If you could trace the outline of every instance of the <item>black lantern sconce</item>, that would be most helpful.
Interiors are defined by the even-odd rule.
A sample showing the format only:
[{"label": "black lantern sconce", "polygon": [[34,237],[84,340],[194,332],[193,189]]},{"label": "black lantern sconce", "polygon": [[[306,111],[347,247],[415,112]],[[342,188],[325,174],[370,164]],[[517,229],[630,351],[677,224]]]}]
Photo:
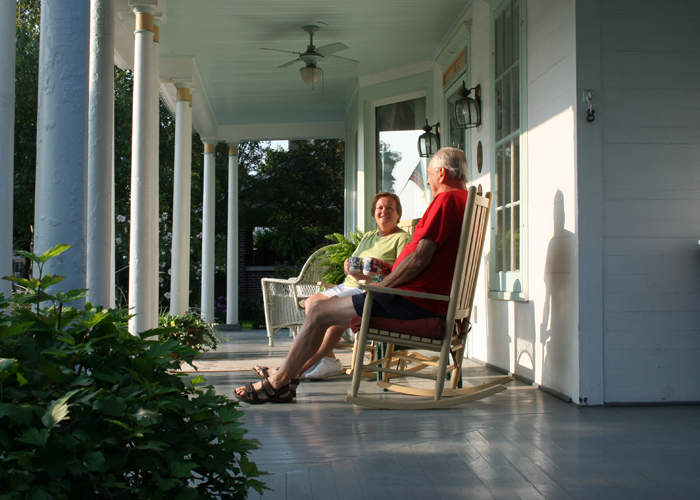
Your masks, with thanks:
[{"label": "black lantern sconce", "polygon": [[[440,148],[440,126],[439,122],[432,127],[428,125],[428,122],[426,118],[426,124],[423,128],[424,134],[419,135],[418,144],[418,149],[420,157],[424,157],[427,158],[433,156]],[[436,133],[431,133],[434,126],[436,129]]]},{"label": "black lantern sconce", "polygon": [[[465,129],[477,127],[481,124],[481,89],[479,85],[472,89],[467,89],[463,80],[462,89],[458,92],[460,97],[455,103],[455,119],[457,124],[457,128]],[[469,96],[474,90],[474,97]]]}]

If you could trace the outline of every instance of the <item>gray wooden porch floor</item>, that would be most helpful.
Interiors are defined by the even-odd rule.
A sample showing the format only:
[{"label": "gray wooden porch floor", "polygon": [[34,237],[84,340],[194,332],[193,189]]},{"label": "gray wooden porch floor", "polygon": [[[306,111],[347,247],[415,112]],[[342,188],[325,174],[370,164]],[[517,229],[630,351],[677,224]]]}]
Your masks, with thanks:
[{"label": "gray wooden porch floor", "polygon": [[[390,411],[354,407],[344,402],[350,378],[302,383],[295,404],[244,406],[247,435],[262,442],[262,448],[251,456],[261,469],[271,473],[264,480],[273,491],[266,491],[262,499],[431,499],[436,498],[515,499],[700,499],[700,406],[626,408],[578,407],[517,381],[508,384],[508,390],[473,404],[444,410]],[[264,330],[228,333],[230,340],[205,357],[252,358],[284,356],[291,343],[285,329],[277,334],[275,348],[268,348]],[[232,397],[232,389],[254,379],[251,372],[215,372],[202,374],[220,393]],[[500,374],[467,360],[465,376],[481,381]],[[361,392],[380,392],[374,384],[362,383]],[[250,498],[260,498],[254,490]]]}]

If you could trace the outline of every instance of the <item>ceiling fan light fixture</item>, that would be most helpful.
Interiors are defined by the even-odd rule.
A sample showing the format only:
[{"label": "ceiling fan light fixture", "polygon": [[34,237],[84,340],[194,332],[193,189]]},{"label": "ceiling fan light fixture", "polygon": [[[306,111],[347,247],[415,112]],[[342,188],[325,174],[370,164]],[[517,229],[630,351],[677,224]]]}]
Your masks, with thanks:
[{"label": "ceiling fan light fixture", "polygon": [[299,70],[302,79],[306,84],[312,85],[316,83],[320,79],[323,72],[321,68],[314,66],[309,65],[304,67]]}]

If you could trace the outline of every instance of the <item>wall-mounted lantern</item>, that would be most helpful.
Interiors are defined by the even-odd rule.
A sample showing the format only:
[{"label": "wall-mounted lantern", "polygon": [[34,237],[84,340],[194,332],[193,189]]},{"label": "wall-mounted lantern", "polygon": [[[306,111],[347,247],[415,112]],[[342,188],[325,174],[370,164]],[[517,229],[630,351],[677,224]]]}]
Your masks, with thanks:
[{"label": "wall-mounted lantern", "polygon": [[[424,157],[427,158],[433,156],[440,148],[440,126],[439,122],[433,126],[429,126],[426,118],[426,124],[423,128],[424,134],[419,135],[418,144],[418,149],[420,157]],[[436,133],[431,132],[434,126],[436,130]]]},{"label": "wall-mounted lantern", "polygon": [[[460,97],[455,103],[455,117],[458,128],[466,129],[481,126],[481,89],[479,85],[472,89],[467,89],[463,81],[462,89],[458,92]],[[472,90],[474,93],[474,97],[471,97]]]}]

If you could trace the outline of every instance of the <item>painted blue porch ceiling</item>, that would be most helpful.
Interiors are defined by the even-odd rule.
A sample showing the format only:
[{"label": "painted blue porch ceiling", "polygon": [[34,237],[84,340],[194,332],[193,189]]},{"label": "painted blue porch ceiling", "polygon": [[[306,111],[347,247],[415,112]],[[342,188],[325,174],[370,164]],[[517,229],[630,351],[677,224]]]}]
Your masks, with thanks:
[{"label": "painted blue porch ceiling", "polygon": [[[167,19],[161,30],[160,54],[162,58],[189,57],[194,59],[218,127],[289,123],[340,122],[345,121],[345,110],[358,78],[432,59],[468,3],[464,0],[269,0],[247,1],[215,0],[167,0]],[[299,28],[308,24],[318,24],[322,28],[313,36],[316,47],[338,42],[350,47],[336,55],[361,61],[357,66],[347,66],[326,60],[319,63],[324,72],[324,97],[321,96],[322,82],[316,83],[315,92],[300,77],[301,61],[282,70],[276,67],[293,59],[296,55],[261,50],[261,47],[304,52],[309,41],[308,34]]]}]

